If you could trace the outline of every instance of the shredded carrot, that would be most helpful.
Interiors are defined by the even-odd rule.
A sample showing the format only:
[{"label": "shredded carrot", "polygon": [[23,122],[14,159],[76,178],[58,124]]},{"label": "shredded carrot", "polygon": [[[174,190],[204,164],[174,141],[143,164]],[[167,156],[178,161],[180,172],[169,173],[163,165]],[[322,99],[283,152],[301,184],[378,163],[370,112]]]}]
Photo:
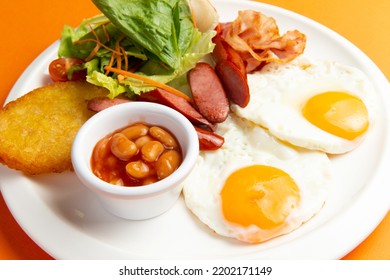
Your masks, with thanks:
[{"label": "shredded carrot", "polygon": [[118,69],[122,69],[122,59],[123,53],[120,45],[121,39],[122,41],[125,37],[123,34],[115,43],[115,49],[118,54],[117,53],[116,60],[117,60],[116,64]]},{"label": "shredded carrot", "polygon": [[[128,58],[124,49],[120,46],[120,42],[125,38],[125,35],[120,36],[115,43],[115,50],[110,49],[112,53],[110,59],[109,64],[106,66],[110,67],[114,67],[113,66],[116,61],[116,68],[121,69],[121,67],[122,55],[125,65],[125,70],[128,70]],[[105,71],[105,75],[107,75],[111,72],[108,70],[107,70]]]},{"label": "shredded carrot", "polygon": [[[94,57],[101,47],[102,47],[110,51],[111,52],[121,55],[123,54],[120,51],[111,49],[103,43],[101,42],[97,34],[93,28],[89,23],[88,25],[93,35],[94,35],[95,39],[92,39],[92,38],[75,41],[74,44],[78,44],[88,42],[92,42],[96,43],[96,45],[85,60],[88,61],[90,60]],[[109,40],[110,39],[108,35],[104,26],[103,24],[103,30],[107,39]]]},{"label": "shredded carrot", "polygon": [[95,37],[98,41],[100,41],[98,36],[94,29],[90,23],[88,23],[88,27],[90,28],[91,32]]},{"label": "shredded carrot", "polygon": [[105,36],[107,41],[110,41],[110,37],[106,29],[106,24],[103,24],[102,26],[103,32]]},{"label": "shredded carrot", "polygon": [[121,55],[117,55],[116,58],[116,68],[118,69],[122,69],[122,57]]},{"label": "shredded carrot", "polygon": [[122,40],[126,38],[127,37],[123,34],[117,39],[118,47],[119,45],[119,44]]},{"label": "shredded carrot", "polygon": [[74,44],[78,44],[88,42],[94,42],[99,45],[99,46],[104,48],[111,52],[118,54],[120,54],[120,53],[109,47],[105,45],[99,41],[95,39],[89,38],[91,39],[86,39],[75,41]]},{"label": "shredded carrot", "polygon": [[[115,58],[115,54],[113,53],[112,53],[109,63],[107,66],[111,68],[114,62]],[[105,70],[105,75],[108,75],[110,72],[111,71]]]},{"label": "shredded carrot", "polygon": [[89,29],[90,27],[91,32],[95,37],[97,41],[95,48],[94,48],[86,59],[86,61],[88,61],[92,59],[96,54],[99,51],[101,44],[100,40],[97,34],[93,28],[90,23],[88,23]]},{"label": "shredded carrot", "polygon": [[128,71],[128,59],[125,49],[122,47],[120,47],[121,53],[123,54],[124,66],[124,70]]},{"label": "shredded carrot", "polygon": [[106,66],[104,69],[121,75],[139,80],[146,83],[147,85],[161,89],[163,89],[184,99],[190,102],[192,101],[190,97],[176,89],[160,82],[151,79],[134,73],[111,67]]},{"label": "shredded carrot", "polygon": [[85,61],[90,61],[96,54],[99,50],[100,48],[100,44],[96,44],[94,48],[90,53],[86,59],[85,57]]}]

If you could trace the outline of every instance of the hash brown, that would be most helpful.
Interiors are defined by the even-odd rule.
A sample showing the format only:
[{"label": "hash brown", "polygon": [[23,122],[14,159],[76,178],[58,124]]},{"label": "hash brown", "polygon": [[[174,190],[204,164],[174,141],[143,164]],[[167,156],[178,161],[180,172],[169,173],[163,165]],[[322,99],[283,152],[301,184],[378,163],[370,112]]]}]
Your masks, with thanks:
[{"label": "hash brown", "polygon": [[71,158],[71,145],[78,130],[94,113],[87,109],[87,101],[94,98],[106,96],[109,92],[103,88],[95,86],[84,81],[56,83],[38,88],[7,104],[0,112],[0,163],[4,164],[13,169],[19,170],[29,175],[33,175],[53,172],[58,173],[72,169]]}]

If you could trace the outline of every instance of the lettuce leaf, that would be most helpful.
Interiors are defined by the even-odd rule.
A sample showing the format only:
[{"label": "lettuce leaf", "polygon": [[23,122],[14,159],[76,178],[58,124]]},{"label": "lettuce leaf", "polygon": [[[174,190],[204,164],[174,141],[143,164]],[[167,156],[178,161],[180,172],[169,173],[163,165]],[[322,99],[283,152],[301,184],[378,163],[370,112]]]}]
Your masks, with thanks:
[{"label": "lettuce leaf", "polygon": [[[173,71],[169,71],[157,64],[152,61],[147,62],[142,68],[140,68],[137,74],[145,75],[154,80],[168,84],[175,87],[176,84],[182,84],[184,80],[187,81],[186,77],[182,77],[200,61],[204,56],[208,54],[212,51],[214,47],[214,43],[212,43],[212,38],[215,36],[216,32],[212,30],[202,33],[197,30],[195,30],[192,35],[191,39],[190,44],[186,53],[184,53],[180,60],[180,63],[177,68]],[[141,87],[137,93],[144,91]],[[132,80],[127,78],[127,79],[130,85]],[[180,79],[180,82],[175,82],[175,79]],[[185,93],[189,94],[189,90],[186,90]]]},{"label": "lettuce leaf", "polygon": [[110,92],[108,95],[109,98],[114,98],[120,94],[125,93],[127,92],[126,87],[118,82],[118,80],[97,71],[93,71],[93,73],[92,74],[87,76],[87,81],[92,84],[103,87],[107,88]]},{"label": "lettuce leaf", "polygon": [[131,39],[138,47],[143,48],[152,57],[159,59],[172,69],[176,69],[179,65],[181,56],[186,50],[190,43],[190,39],[194,28],[190,9],[186,0],[93,0],[93,2],[121,32]]},{"label": "lettuce leaf", "polygon": [[142,75],[159,82],[183,89],[189,94],[187,83],[186,74],[196,63],[213,50],[214,46],[212,39],[215,35],[215,31],[201,32],[195,27],[192,21],[192,15],[187,0],[93,0],[97,7],[104,13],[84,20],[76,29],[66,25],[63,30],[60,46],[58,52],[59,57],[76,57],[88,60],[84,65],[87,70],[87,81],[93,84],[107,88],[110,92],[108,96],[112,98],[124,92],[130,99],[136,95],[154,88],[135,79],[121,77],[120,83],[116,74],[110,73],[106,76],[105,66],[110,65],[116,68],[121,68],[117,59],[112,65],[112,60],[118,48],[125,53],[126,59],[122,56],[122,64],[127,63],[126,69],[135,68],[138,75]]}]

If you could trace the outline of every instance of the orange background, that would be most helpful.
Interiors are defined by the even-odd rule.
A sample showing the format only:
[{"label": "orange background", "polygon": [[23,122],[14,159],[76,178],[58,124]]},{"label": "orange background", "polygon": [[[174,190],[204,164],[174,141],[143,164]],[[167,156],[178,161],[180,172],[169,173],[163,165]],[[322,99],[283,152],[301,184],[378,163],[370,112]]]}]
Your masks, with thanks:
[{"label": "orange background", "polygon": [[[43,0],[37,1],[15,0],[2,3],[2,21],[0,51],[0,105],[3,103],[13,85],[26,67],[43,51],[53,42],[59,38],[62,28],[65,23],[76,27],[83,18],[95,15],[98,11],[90,0],[73,0],[61,1]],[[388,33],[390,29],[390,0],[345,0],[341,1],[319,0],[315,1],[307,0],[265,0],[264,2],[285,8],[294,11],[317,21],[329,27],[342,35],[355,44],[372,59],[389,79],[390,75],[390,37]],[[0,259],[52,259],[45,252],[28,237],[16,222],[9,211],[1,195],[0,197]],[[387,214],[384,220],[366,240],[343,259],[390,259],[390,214]]]}]

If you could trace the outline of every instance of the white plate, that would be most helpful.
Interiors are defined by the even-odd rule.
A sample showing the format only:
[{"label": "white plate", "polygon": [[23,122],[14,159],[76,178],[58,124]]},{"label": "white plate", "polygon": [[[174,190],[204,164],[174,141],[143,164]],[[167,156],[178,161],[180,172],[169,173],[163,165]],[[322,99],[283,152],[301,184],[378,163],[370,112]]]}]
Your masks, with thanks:
[{"label": "white plate", "polygon": [[[253,2],[235,1],[213,1],[223,21],[233,20],[237,15],[237,10],[248,9],[259,10],[276,19],[282,32],[291,29],[298,29],[307,35],[308,41],[305,56],[319,58],[332,59],[361,69],[368,75],[377,91],[377,97],[382,106],[379,119],[363,144],[356,150],[345,155],[331,158],[336,170],[337,184],[333,186],[331,197],[319,215],[294,232],[259,245],[247,245],[217,236],[197,221],[185,207],[182,199],[168,212],[157,218],[146,221],[132,222],[114,217],[104,211],[92,193],[82,186],[74,174],[70,172],[33,177],[28,177],[2,166],[0,168],[1,191],[14,217],[30,237],[54,258],[61,259],[212,259],[220,258],[299,259],[338,259],[345,255],[367,237],[382,219],[389,209],[390,193],[390,174],[384,167],[390,165],[389,138],[390,90],[388,81],[371,60],[351,43],[327,28],[300,15],[269,5]],[[47,68],[50,61],[56,57],[58,41],[40,55],[26,70],[14,86],[7,101],[14,99],[48,82]]]}]

